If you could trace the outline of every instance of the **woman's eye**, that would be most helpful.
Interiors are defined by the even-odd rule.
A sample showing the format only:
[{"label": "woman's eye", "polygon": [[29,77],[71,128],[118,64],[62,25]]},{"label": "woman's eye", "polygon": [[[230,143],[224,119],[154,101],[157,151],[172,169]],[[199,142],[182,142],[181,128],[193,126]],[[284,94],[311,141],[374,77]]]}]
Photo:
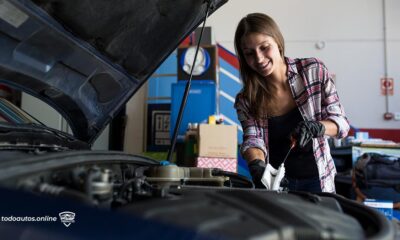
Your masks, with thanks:
[{"label": "woman's eye", "polygon": [[261,49],[261,51],[265,51],[269,49],[269,46],[263,46],[259,49]]}]

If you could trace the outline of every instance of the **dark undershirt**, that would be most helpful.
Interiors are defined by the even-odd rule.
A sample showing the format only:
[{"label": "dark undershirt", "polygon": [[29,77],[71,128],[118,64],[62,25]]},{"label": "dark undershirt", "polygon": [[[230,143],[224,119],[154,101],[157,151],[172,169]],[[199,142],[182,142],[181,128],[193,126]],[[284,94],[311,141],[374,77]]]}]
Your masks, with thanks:
[{"label": "dark undershirt", "polygon": [[[301,114],[297,107],[283,115],[268,118],[269,156],[269,163],[276,169],[280,166],[290,147],[290,140],[289,138],[290,134],[300,121],[303,121]],[[285,177],[302,179],[307,178],[318,177],[318,171],[312,147],[312,140],[305,147],[301,149],[296,146],[291,152],[285,163]]]}]

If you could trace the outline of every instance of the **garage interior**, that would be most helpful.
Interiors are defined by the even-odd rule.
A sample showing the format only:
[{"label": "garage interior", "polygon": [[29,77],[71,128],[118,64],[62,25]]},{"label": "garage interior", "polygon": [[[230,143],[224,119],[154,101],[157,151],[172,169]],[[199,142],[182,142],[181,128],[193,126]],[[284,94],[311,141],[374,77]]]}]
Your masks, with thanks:
[{"label": "garage interior", "polygon": [[[324,61],[332,75],[351,127],[349,137],[339,140],[330,139],[331,152],[338,170],[336,185],[338,193],[350,198],[356,198],[352,184],[350,173],[357,159],[367,152],[377,152],[400,158],[400,95],[399,85],[400,73],[400,0],[351,0],[329,0],[325,1],[311,0],[296,1],[284,0],[259,0],[245,1],[231,0],[221,9],[209,17],[200,44],[209,60],[206,71],[194,77],[192,83],[192,98],[188,102],[179,131],[174,162],[180,166],[205,166],[197,163],[199,157],[213,157],[197,148],[201,141],[218,140],[211,148],[219,144],[227,148],[225,154],[214,156],[226,159],[235,159],[235,163],[226,169],[250,177],[245,160],[237,153],[242,140],[242,131],[233,106],[235,96],[241,88],[239,66],[233,42],[236,25],[242,17],[249,13],[256,12],[266,13],[276,20],[285,38],[286,51],[285,55],[292,58],[303,57],[316,57]],[[147,156],[161,160],[166,160],[172,134],[183,93],[184,83],[189,79],[182,63],[189,47],[196,45],[201,30],[197,29],[174,51],[131,99],[92,146],[93,150],[119,150],[129,153]],[[16,101],[30,114],[48,126],[71,133],[66,120],[54,110],[28,94],[23,93]],[[215,129],[201,129],[201,124],[208,124]],[[395,217],[400,218],[398,211],[394,211]],[[198,139],[200,129],[203,138]],[[221,167],[216,163],[212,167]]]}]

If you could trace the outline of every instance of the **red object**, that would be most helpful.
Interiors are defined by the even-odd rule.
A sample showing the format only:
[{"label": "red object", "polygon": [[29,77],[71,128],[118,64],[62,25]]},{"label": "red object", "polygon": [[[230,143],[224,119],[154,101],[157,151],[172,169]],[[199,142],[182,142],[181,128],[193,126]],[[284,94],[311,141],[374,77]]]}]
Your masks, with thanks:
[{"label": "red object", "polygon": [[10,96],[11,98],[12,93],[12,89],[5,85],[1,84],[0,85],[0,97],[2,97],[8,99]]},{"label": "red object", "polygon": [[185,47],[190,46],[194,44],[195,34],[195,32],[193,32],[188,36],[181,42],[180,47]]},{"label": "red object", "polygon": [[220,158],[202,157],[198,157],[196,160],[196,167],[207,168],[217,168],[221,169],[225,171],[233,172],[237,173],[237,162],[238,162],[236,158]]},{"label": "red object", "polygon": [[9,87],[5,85],[1,84],[0,85],[0,90],[3,90],[11,93],[12,89]]},{"label": "red object", "polygon": [[191,44],[190,41],[190,37],[185,38],[183,41],[182,41],[180,45],[181,47],[185,46],[189,46]]},{"label": "red object", "polygon": [[387,113],[384,113],[384,119],[386,120],[390,120],[394,118],[394,114],[389,112],[385,112]]},{"label": "red object", "polygon": [[393,78],[381,78],[381,94],[384,95],[393,95],[394,89],[394,83]]},{"label": "red object", "polygon": [[[368,132],[370,138],[379,138],[385,140],[389,140],[400,143],[400,129],[369,129],[363,128],[357,130],[364,132]],[[354,131],[352,128],[349,133],[349,137],[351,135],[354,135]]]},{"label": "red object", "polygon": [[232,53],[231,52],[220,45],[218,43],[218,55],[224,60],[234,67],[234,68],[239,69],[239,63],[238,59],[236,55]]}]

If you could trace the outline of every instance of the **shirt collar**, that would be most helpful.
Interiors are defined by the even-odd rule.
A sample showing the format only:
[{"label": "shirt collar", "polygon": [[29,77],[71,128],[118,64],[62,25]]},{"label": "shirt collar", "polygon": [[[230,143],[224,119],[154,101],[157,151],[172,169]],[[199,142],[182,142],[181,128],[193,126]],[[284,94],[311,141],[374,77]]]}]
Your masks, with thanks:
[{"label": "shirt collar", "polygon": [[294,79],[295,79],[294,76],[298,74],[299,74],[297,67],[297,65],[295,59],[289,58],[290,57],[286,57],[284,58],[287,65],[287,74],[289,83],[293,83]]},{"label": "shirt collar", "polygon": [[288,67],[288,75],[294,74],[298,74],[298,70],[296,65],[296,61],[294,59],[287,57],[284,58],[286,63]]}]

